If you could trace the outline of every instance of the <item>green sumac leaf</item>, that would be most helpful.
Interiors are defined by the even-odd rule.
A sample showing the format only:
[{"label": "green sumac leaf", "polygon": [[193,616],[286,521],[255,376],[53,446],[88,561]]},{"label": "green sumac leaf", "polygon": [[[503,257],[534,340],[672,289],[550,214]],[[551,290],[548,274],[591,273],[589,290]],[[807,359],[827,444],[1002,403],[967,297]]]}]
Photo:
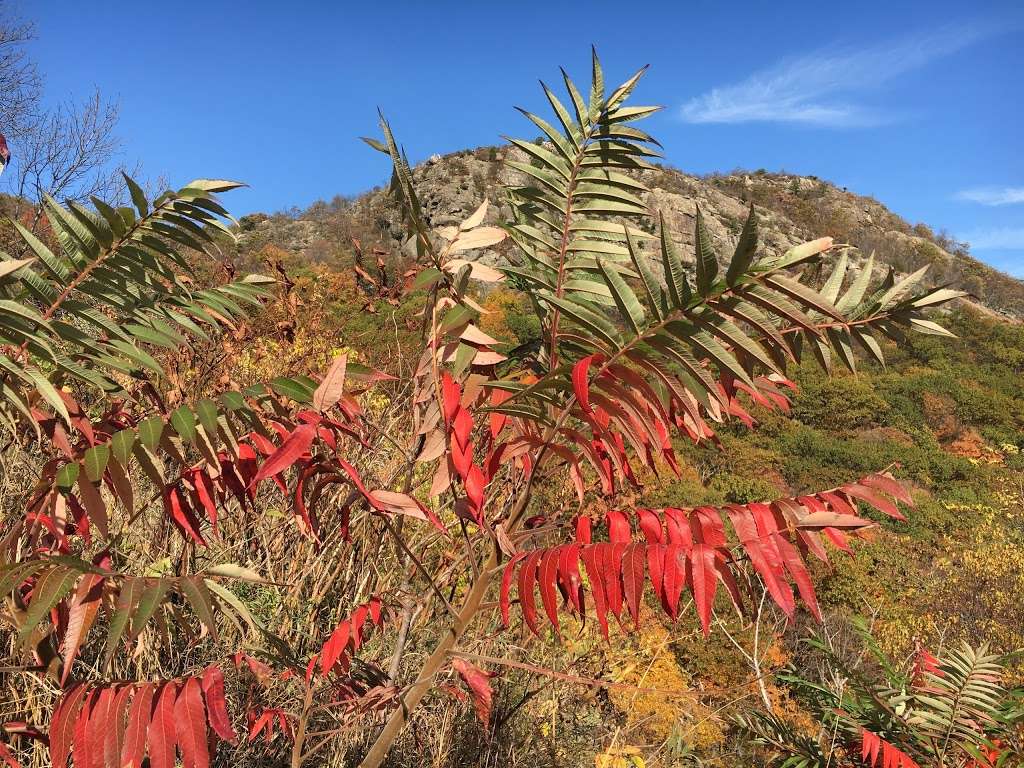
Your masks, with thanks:
[{"label": "green sumac leaf", "polygon": [[66,493],[70,492],[77,480],[80,470],[80,464],[73,462],[66,463],[58,470],[55,480],[57,486],[62,492]]},{"label": "green sumac leaf", "polygon": [[127,627],[136,605],[144,588],[143,580],[135,578],[127,578],[122,584],[116,600],[115,608],[111,615],[108,627],[108,633],[103,658],[103,666],[107,666],[110,662]]},{"label": "green sumac leaf", "polygon": [[83,464],[85,468],[87,478],[94,483],[98,482],[102,479],[104,471],[110,458],[110,449],[109,445],[101,444],[88,449],[83,456]]},{"label": "green sumac leaf", "polygon": [[170,419],[171,425],[182,439],[190,443],[195,442],[196,430],[196,419],[195,414],[185,405],[181,406],[172,413]]},{"label": "green sumac leaf", "polygon": [[39,578],[32,592],[32,597],[26,613],[24,621],[19,630],[19,637],[23,639],[29,637],[33,629],[70,590],[81,575],[79,571],[69,567],[57,566],[52,568]]},{"label": "green sumac leaf", "polygon": [[437,269],[432,267],[428,267],[421,270],[414,279],[411,285],[411,290],[415,291],[429,288],[435,285],[441,279],[442,273]]},{"label": "green sumac leaf", "polygon": [[752,203],[744,225],[726,275],[727,284],[731,287],[746,273],[755,258],[758,241],[758,220]]},{"label": "green sumac leaf", "polygon": [[215,402],[208,398],[204,398],[197,403],[195,407],[195,413],[200,423],[209,436],[216,435],[217,431],[218,408]]},{"label": "green sumac leaf", "polygon": [[278,377],[270,382],[271,389],[278,394],[292,399],[300,403],[310,403],[313,390],[294,379],[283,377]]},{"label": "green sumac leaf", "polygon": [[120,431],[114,434],[110,441],[110,446],[114,457],[123,467],[127,467],[129,458],[136,439],[136,435],[135,430],[128,428]]},{"label": "green sumac leaf", "polygon": [[162,417],[157,415],[148,418],[140,422],[137,427],[138,437],[143,446],[151,451],[158,445],[164,428],[164,422]]},{"label": "green sumac leaf", "polygon": [[696,210],[695,233],[694,237],[696,256],[696,277],[697,289],[701,296],[707,296],[710,292],[718,273],[718,262],[710,236],[706,228],[703,215],[698,205]]},{"label": "green sumac leaf", "polygon": [[155,579],[146,579],[144,589],[138,601],[137,609],[132,617],[130,637],[133,640],[138,637],[145,625],[155,613],[168,589],[169,583],[167,579],[159,578]]}]

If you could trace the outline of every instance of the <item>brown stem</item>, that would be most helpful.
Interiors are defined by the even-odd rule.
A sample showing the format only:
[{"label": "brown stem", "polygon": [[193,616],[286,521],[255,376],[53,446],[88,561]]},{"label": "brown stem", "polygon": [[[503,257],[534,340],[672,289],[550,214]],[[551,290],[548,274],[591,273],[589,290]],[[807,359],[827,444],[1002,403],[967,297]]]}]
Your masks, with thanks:
[{"label": "brown stem", "polygon": [[312,683],[307,683],[302,712],[299,718],[291,753],[290,768],[301,768],[304,759],[303,750],[306,738],[306,731],[311,709],[313,696],[313,687]]},{"label": "brown stem", "polygon": [[[487,560],[481,565],[479,572],[464,600],[456,618],[438,642],[433,652],[423,665],[416,679],[400,698],[399,705],[386,722],[381,732],[360,764],[360,768],[377,768],[381,765],[412,713],[432,686],[437,675],[447,661],[449,655],[473,620],[483,604],[487,591],[501,558],[500,548],[494,542]],[[524,489],[509,517],[511,526],[520,519],[530,500],[533,483],[538,468],[536,463]]]}]

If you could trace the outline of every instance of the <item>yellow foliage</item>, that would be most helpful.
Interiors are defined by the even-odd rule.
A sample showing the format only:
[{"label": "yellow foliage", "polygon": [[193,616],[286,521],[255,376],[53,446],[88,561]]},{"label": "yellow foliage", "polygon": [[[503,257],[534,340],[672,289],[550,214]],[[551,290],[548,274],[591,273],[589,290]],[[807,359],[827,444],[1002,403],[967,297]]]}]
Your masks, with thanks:
[{"label": "yellow foliage", "polygon": [[501,341],[516,343],[516,336],[507,324],[508,314],[520,308],[521,296],[515,292],[506,288],[497,288],[489,293],[481,304],[488,312],[480,317],[479,324],[484,332]]},{"label": "yellow foliage", "polygon": [[645,768],[646,764],[642,756],[640,749],[634,746],[624,746],[620,747],[611,747],[604,752],[595,756],[595,768]]},{"label": "yellow foliage", "polygon": [[677,663],[671,647],[671,638],[663,624],[650,618],[637,634],[605,652],[615,682],[651,691],[634,690],[629,688],[610,688],[608,695],[610,702],[626,717],[626,729],[647,741],[663,742],[671,737],[696,749],[705,749],[724,741],[724,734],[716,717],[700,700],[688,677]]}]

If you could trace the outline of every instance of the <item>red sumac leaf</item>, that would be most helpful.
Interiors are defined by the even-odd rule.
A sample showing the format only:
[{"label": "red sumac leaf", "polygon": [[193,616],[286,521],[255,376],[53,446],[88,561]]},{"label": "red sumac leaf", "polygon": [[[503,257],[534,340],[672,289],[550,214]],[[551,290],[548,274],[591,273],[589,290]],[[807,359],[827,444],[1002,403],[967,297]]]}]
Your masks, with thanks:
[{"label": "red sumac leaf", "polygon": [[87,683],[78,683],[65,692],[54,709],[49,732],[49,751],[52,767],[57,768],[65,768],[71,752],[74,729],[84,698],[90,689]]},{"label": "red sumac leaf", "polygon": [[877,489],[905,504],[912,507],[914,503],[913,497],[899,481],[887,473],[876,473],[863,478],[858,482],[862,485]]},{"label": "red sumac leaf", "polygon": [[703,633],[705,637],[709,634],[711,614],[717,586],[717,573],[715,567],[715,549],[707,544],[701,543],[695,545],[689,554],[690,585]]},{"label": "red sumac leaf", "polygon": [[465,451],[468,449],[470,438],[473,427],[473,420],[468,410],[464,408],[459,409],[452,425],[452,433],[457,445]]},{"label": "red sumac leaf", "polygon": [[309,450],[316,435],[316,425],[304,423],[295,428],[285,439],[280,446],[263,464],[249,485],[250,488],[256,486],[265,479],[282,472],[290,467]]},{"label": "red sumac leaf", "polygon": [[559,579],[562,585],[569,603],[577,614],[585,619],[585,615],[582,580],[579,568],[580,545],[575,542],[560,548],[558,567]]},{"label": "red sumac leaf", "polygon": [[92,688],[84,698],[73,727],[72,752],[72,760],[76,768],[90,768],[90,757],[88,739],[89,735],[88,726],[92,711],[99,694],[98,690]]},{"label": "red sumac leaf", "polygon": [[582,515],[576,516],[575,527],[575,541],[580,544],[588,545],[592,542],[591,525],[591,520],[588,516]]},{"label": "red sumac leaf", "polygon": [[885,514],[894,519],[902,521],[906,519],[899,510],[897,505],[887,498],[874,490],[858,483],[854,483],[842,487],[841,490],[851,496],[861,499]]},{"label": "red sumac leaf", "polygon": [[171,680],[161,684],[155,696],[156,700],[146,738],[151,768],[175,768],[176,729],[175,724],[174,707],[177,696],[177,684]]},{"label": "red sumac leaf", "polygon": [[629,542],[632,537],[632,533],[630,525],[626,515],[620,511],[614,510],[609,510],[606,515],[609,532],[609,539],[612,543]]},{"label": "red sumac leaf", "polygon": [[208,720],[211,728],[221,739],[232,744],[237,744],[237,736],[232,726],[226,705],[224,675],[218,666],[212,664],[203,671],[202,686],[205,697]]},{"label": "red sumac leaf", "polygon": [[452,662],[452,666],[461,677],[469,689],[475,711],[483,726],[487,728],[489,723],[492,706],[492,691],[490,683],[493,674],[485,672],[462,658],[455,657]]},{"label": "red sumac leaf", "polygon": [[124,768],[141,768],[146,749],[146,743],[151,720],[154,685],[150,683],[142,683],[137,689],[130,706],[127,719],[128,723],[121,754],[120,765]]},{"label": "red sumac leaf", "polygon": [[668,612],[668,605],[664,583],[664,563],[665,559],[666,545],[658,544],[647,544],[647,553],[648,569],[652,586],[656,596],[666,612]]},{"label": "red sumac leaf", "polygon": [[455,416],[460,407],[461,395],[461,387],[451,376],[448,372],[444,372],[442,376],[442,397],[445,422],[450,423]]},{"label": "red sumac leaf", "polygon": [[520,603],[524,618],[529,628],[535,635],[540,636],[536,610],[534,585],[538,564],[543,551],[538,549],[529,553],[520,569],[518,579],[518,591]]},{"label": "red sumac leaf", "polygon": [[350,621],[345,618],[335,629],[321,650],[320,657],[321,674],[326,676],[343,655],[350,639]]},{"label": "red sumac leaf", "polygon": [[645,574],[646,546],[640,543],[635,542],[628,545],[623,555],[622,568],[622,574],[625,600],[635,626],[639,628],[639,621]]},{"label": "red sumac leaf", "polygon": [[206,728],[206,716],[200,683],[196,678],[188,678],[181,687],[176,698],[173,710],[174,714],[176,738],[181,751],[183,768],[209,768],[209,757]]},{"label": "red sumac leaf", "polygon": [[572,379],[575,395],[584,413],[588,414],[592,414],[589,395],[589,382],[588,377],[590,365],[597,360],[604,359],[600,354],[594,354],[583,358],[574,365],[572,372]]},{"label": "red sumac leaf", "polygon": [[86,573],[80,579],[70,605],[63,649],[64,665],[60,684],[64,685],[71,671],[75,658],[97,615],[103,591],[104,578],[98,574]]},{"label": "red sumac leaf", "polygon": [[750,508],[738,505],[728,505],[726,510],[740,543],[773,600],[788,616],[792,616],[795,608],[795,600],[791,589],[785,580],[780,558],[770,536],[760,534]]},{"label": "red sumac leaf", "polygon": [[661,543],[663,534],[662,524],[658,516],[652,510],[640,508],[636,510],[640,528],[647,542],[651,544],[656,544]]},{"label": "red sumac leaf", "polygon": [[781,556],[786,568],[793,578],[801,598],[815,617],[820,621],[821,616],[812,582],[806,566],[797,548],[782,535],[777,533],[774,538],[777,549]]},{"label": "red sumac leaf", "polygon": [[165,507],[173,522],[183,534],[187,534],[198,544],[205,547],[206,543],[199,531],[199,522],[185,498],[176,486],[167,486],[163,493]]},{"label": "red sumac leaf", "polygon": [[20,764],[16,759],[4,742],[0,741],[0,762],[1,762],[10,768],[22,768]]},{"label": "red sumac leaf", "polygon": [[678,616],[678,604],[686,582],[686,572],[685,563],[686,551],[681,544],[669,544],[665,551],[663,580],[666,604],[666,610],[674,621]]},{"label": "red sumac leaf", "polygon": [[500,590],[499,604],[503,627],[508,628],[510,624],[510,597],[511,587],[515,574],[515,569],[517,564],[526,557],[526,553],[520,552],[513,557],[507,564],[503,572]]},{"label": "red sumac leaf", "polygon": [[115,697],[115,689],[111,686],[105,686],[99,690],[94,702],[86,729],[86,750],[88,757],[88,764],[83,766],[76,764],[76,768],[104,768],[105,749],[106,735],[113,725],[110,719],[111,708]]},{"label": "red sumac leaf", "polygon": [[130,698],[134,690],[133,686],[129,684],[123,684],[118,687],[113,703],[109,711],[104,747],[104,761],[106,768],[120,768],[120,759],[125,741],[126,727],[126,715]]},{"label": "red sumac leaf", "polygon": [[607,604],[605,587],[600,567],[598,549],[601,545],[590,544],[581,548],[581,556],[594,598],[595,604],[595,613],[604,637],[608,639]]},{"label": "red sumac leaf", "polygon": [[560,627],[557,612],[557,603],[555,593],[555,586],[558,569],[558,561],[560,553],[560,547],[545,550],[539,566],[538,579],[542,601],[547,616],[555,630],[556,634],[560,634]]}]

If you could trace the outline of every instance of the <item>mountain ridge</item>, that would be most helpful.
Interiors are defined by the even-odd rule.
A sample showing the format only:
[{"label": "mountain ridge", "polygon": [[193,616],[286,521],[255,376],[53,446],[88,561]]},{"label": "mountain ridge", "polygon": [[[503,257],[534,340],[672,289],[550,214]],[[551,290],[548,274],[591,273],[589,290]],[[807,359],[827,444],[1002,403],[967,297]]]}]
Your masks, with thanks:
[{"label": "mountain ridge", "polygon": [[[878,272],[890,266],[901,274],[929,265],[928,281],[968,291],[979,308],[1011,320],[1024,320],[1024,282],[970,256],[967,246],[924,224],[911,224],[876,199],[858,194],[817,177],[764,171],[736,171],[697,176],[666,165],[633,173],[651,190],[643,197],[652,211],[663,213],[684,258],[692,258],[694,209],[699,205],[711,237],[721,254],[731,253],[751,203],[759,214],[762,249],[777,253],[798,243],[826,235],[851,246],[851,263],[857,271],[872,252]],[[332,251],[352,249],[352,239],[390,252],[402,251],[411,256],[398,208],[379,187],[353,197],[316,202],[305,210],[281,214],[251,214],[241,218],[243,233],[241,251],[250,253],[268,243],[318,260],[330,257]],[[487,218],[493,224],[506,217],[508,210],[501,202],[501,186],[524,183],[529,178],[505,165],[504,159],[530,160],[520,149],[508,146],[488,146],[430,157],[412,170],[427,223],[434,228],[459,223],[486,198],[493,202]],[[477,257],[490,264],[509,258],[510,245],[498,251],[485,251]]]}]

